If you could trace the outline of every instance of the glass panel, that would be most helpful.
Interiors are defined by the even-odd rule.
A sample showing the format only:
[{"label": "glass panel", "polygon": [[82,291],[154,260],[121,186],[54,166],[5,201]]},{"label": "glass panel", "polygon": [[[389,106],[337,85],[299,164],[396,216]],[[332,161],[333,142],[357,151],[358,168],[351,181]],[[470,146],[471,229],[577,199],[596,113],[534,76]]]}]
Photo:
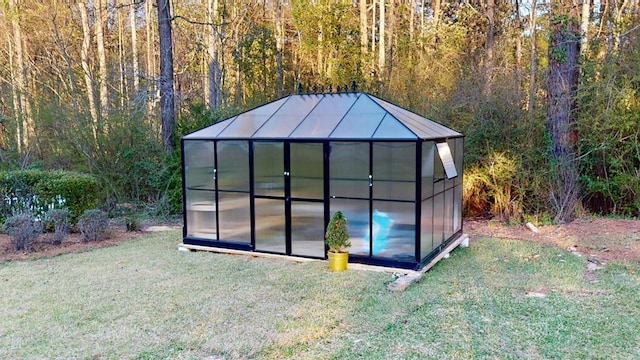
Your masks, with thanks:
[{"label": "glass panel", "polygon": [[437,143],[438,154],[441,160],[447,179],[451,179],[457,176],[456,168],[454,163],[452,154],[448,143],[444,142],[442,143]]},{"label": "glass panel", "polygon": [[250,113],[246,113],[238,116],[234,122],[230,124],[227,128],[218,135],[218,137],[238,138],[242,138],[251,137],[257,129],[258,129],[269,119],[269,115],[257,115]]},{"label": "glass panel", "polygon": [[444,193],[439,193],[434,198],[433,221],[433,246],[434,248],[442,244],[444,240],[444,227],[445,209],[444,200],[445,202]]},{"label": "glass panel", "polygon": [[369,198],[369,144],[365,142],[330,142],[330,192],[331,196],[356,198]]},{"label": "glass panel", "polygon": [[330,138],[370,138],[373,134],[379,125],[386,112],[379,105],[374,102],[367,96],[361,95],[338,125],[335,130],[331,133]]},{"label": "glass panel", "polygon": [[433,243],[433,199],[428,199],[422,202],[421,215],[421,238],[420,242],[421,252],[421,260],[429,254],[434,248]]},{"label": "glass panel", "polygon": [[255,142],[253,147],[254,157],[254,191],[256,195],[284,196],[284,163],[283,152],[284,144],[280,142]]},{"label": "glass panel", "polygon": [[218,164],[217,169],[218,183],[219,189],[224,190],[249,191],[249,158],[248,150],[249,146],[247,141],[217,141],[217,158]]},{"label": "glass panel", "polygon": [[295,198],[324,199],[324,166],[323,143],[290,143],[290,162],[291,184],[291,196]]},{"label": "glass panel", "polygon": [[451,159],[453,166],[453,170],[455,171],[456,175],[455,177],[448,177],[445,181],[445,188],[447,189],[451,188],[455,185],[457,177],[462,173],[457,173],[457,167],[458,167],[454,160],[456,157],[455,151],[455,147],[456,139],[449,139],[448,138],[447,143],[451,152]]},{"label": "glass panel", "polygon": [[433,195],[434,169],[434,158],[435,148],[434,143],[429,141],[422,144],[422,177],[422,200],[429,198]]},{"label": "glass panel", "polygon": [[306,96],[290,96],[287,100],[269,120],[255,133],[254,137],[277,137],[284,138],[289,137],[292,132],[317,104],[322,99],[322,95],[308,95]]},{"label": "glass panel", "polygon": [[216,240],[215,192],[214,169],[214,143],[211,141],[184,141],[185,187],[186,213],[186,222],[187,236],[191,236],[209,239]]},{"label": "glass panel", "polygon": [[293,202],[291,206],[291,224],[292,254],[306,256],[324,258],[325,251],[324,238],[324,202]]},{"label": "glass panel", "polygon": [[255,202],[255,246],[256,250],[282,253],[286,253],[285,216],[284,200],[261,199],[256,197]]},{"label": "glass panel", "polygon": [[212,139],[217,137],[220,132],[221,132],[235,120],[238,116],[219,122],[187,135],[182,138],[187,139],[196,139],[194,138],[203,139]]},{"label": "glass panel", "polygon": [[214,173],[215,164],[214,161],[214,141],[184,141],[185,182],[187,189],[200,189],[215,190]]},{"label": "glass panel", "polygon": [[215,191],[191,190],[186,190],[186,222],[187,236],[202,238],[213,240],[217,240],[216,227]]},{"label": "glass panel", "polygon": [[370,247],[369,242],[369,200],[353,200],[331,199],[330,206],[330,210],[331,214],[339,210],[342,211],[347,219],[347,226],[352,246],[349,250],[350,253],[360,255],[369,256],[369,251]]},{"label": "glass panel", "polygon": [[459,175],[456,179],[456,184],[462,184],[463,180],[463,166],[464,162],[463,159],[464,151],[463,153],[464,147],[464,138],[457,138],[455,148],[455,157],[456,170]]},{"label": "glass panel", "polygon": [[446,189],[444,195],[445,193],[444,214],[444,240],[449,239],[453,235],[454,231],[453,213],[454,205],[454,189]]},{"label": "glass panel", "polygon": [[453,215],[454,233],[462,229],[462,192],[463,188],[462,185],[459,185],[454,188],[454,204]]},{"label": "glass panel", "polygon": [[401,261],[415,261],[415,205],[411,203],[388,202],[374,201],[373,204],[372,223],[373,235],[373,256],[379,257],[390,258]]},{"label": "glass panel", "polygon": [[242,193],[232,193],[218,192],[219,205],[218,209],[219,213],[220,241],[224,241],[250,243],[251,239],[250,208],[249,195]]},{"label": "glass panel", "polygon": [[384,118],[382,122],[376,131],[373,135],[373,138],[398,139],[415,139],[418,137],[411,132],[408,128],[403,125],[397,120],[390,115],[388,113]]},{"label": "glass panel", "polygon": [[373,198],[378,199],[403,200],[415,200],[415,178],[416,174],[415,163],[415,143],[378,142],[373,144]]},{"label": "glass panel", "polygon": [[296,129],[290,136],[298,138],[312,137],[317,138],[319,137],[324,138],[328,137],[338,123],[344,116],[356,100],[356,96],[351,94],[345,94],[337,96],[332,94],[329,94],[324,96],[320,102]]}]

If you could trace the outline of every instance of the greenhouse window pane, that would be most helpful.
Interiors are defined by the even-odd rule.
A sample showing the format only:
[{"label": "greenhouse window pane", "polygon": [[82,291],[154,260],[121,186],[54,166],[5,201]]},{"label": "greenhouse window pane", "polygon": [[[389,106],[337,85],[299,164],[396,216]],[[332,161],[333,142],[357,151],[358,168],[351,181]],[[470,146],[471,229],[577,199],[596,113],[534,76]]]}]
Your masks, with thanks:
[{"label": "greenhouse window pane", "polygon": [[320,199],[324,199],[324,156],[322,143],[290,143],[290,163],[291,185],[291,196],[295,198]]},{"label": "greenhouse window pane", "polygon": [[281,142],[255,142],[253,147],[254,159],[254,191],[256,195],[284,196],[284,165],[283,152],[284,144]]},{"label": "greenhouse window pane", "polygon": [[256,241],[255,246],[257,250],[280,253],[286,253],[285,214],[285,205],[284,200],[276,200],[255,198],[255,239]]},{"label": "greenhouse window pane", "polygon": [[232,193],[218,192],[219,208],[219,227],[220,233],[219,240],[223,241],[247,243],[251,242],[250,204],[249,194],[237,193]]},{"label": "greenhouse window pane", "polygon": [[377,142],[373,144],[373,197],[377,199],[402,200],[415,200],[415,178],[416,174],[415,163],[415,148],[416,144],[412,142]]},{"label": "greenhouse window pane", "polygon": [[213,240],[217,240],[216,223],[216,216],[215,195],[215,191],[193,190],[187,190],[185,195],[186,203],[186,222],[187,236],[202,238]]},{"label": "greenhouse window pane", "polygon": [[408,262],[415,261],[415,204],[385,201],[373,201],[372,225],[373,233],[372,237],[373,243],[372,254],[376,257],[391,258],[395,260]]},{"label": "greenhouse window pane", "polygon": [[433,240],[433,199],[431,198],[421,202],[421,232],[420,246],[421,260],[425,257],[432,251],[434,247]]},{"label": "greenhouse window pane", "polygon": [[224,190],[249,191],[249,144],[245,141],[218,141],[217,146],[217,173],[219,189]]},{"label": "greenhouse window pane", "polygon": [[330,204],[330,210],[331,214],[341,210],[347,219],[347,226],[352,246],[348,249],[350,253],[365,256],[369,256],[370,245],[369,244],[369,200],[353,200],[331,199]]},{"label": "greenhouse window pane", "polygon": [[433,214],[433,236],[434,242],[433,244],[434,248],[442,244],[444,240],[444,232],[445,210],[445,201],[444,192],[439,194],[435,195],[434,199]]},{"label": "greenhouse window pane", "polygon": [[330,192],[331,196],[355,198],[369,198],[369,144],[365,142],[330,142]]},{"label": "greenhouse window pane", "polygon": [[325,225],[324,222],[324,202],[301,202],[293,201],[291,207],[291,247],[292,254],[297,255],[317,257],[324,258],[325,251],[324,236]]},{"label": "greenhouse window pane", "polygon": [[[464,138],[456,138],[455,152],[454,155],[457,173],[462,175],[463,173],[463,154],[464,142]],[[461,175],[456,178],[456,184],[462,184],[463,179]]]},{"label": "greenhouse window pane", "polygon": [[421,195],[423,200],[433,196],[434,190],[434,165],[435,147],[433,142],[430,141],[422,143],[422,168],[421,166],[422,193]]},{"label": "greenhouse window pane", "polygon": [[215,190],[215,173],[214,150],[214,141],[184,141],[185,184],[188,189],[200,189]]},{"label": "greenhouse window pane", "polygon": [[457,176],[457,173],[455,165],[449,145],[447,142],[442,142],[437,144],[438,153],[442,163],[447,179],[451,179]]}]

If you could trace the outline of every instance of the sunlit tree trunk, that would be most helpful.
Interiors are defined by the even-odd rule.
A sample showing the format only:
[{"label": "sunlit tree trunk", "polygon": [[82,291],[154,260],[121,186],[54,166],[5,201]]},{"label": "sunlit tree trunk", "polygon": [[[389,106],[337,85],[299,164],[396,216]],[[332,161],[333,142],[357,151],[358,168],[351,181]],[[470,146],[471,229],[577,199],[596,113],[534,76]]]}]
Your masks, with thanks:
[{"label": "sunlit tree trunk", "polygon": [[175,122],[175,114],[173,76],[172,32],[171,23],[170,0],[157,0],[158,18],[158,28],[160,55],[160,77],[159,81],[160,95],[160,104],[162,128],[162,141],[164,150],[167,154],[171,152],[173,148],[172,133]]},{"label": "sunlit tree trunk", "polygon": [[146,0],[145,3],[145,22],[146,44],[146,76],[148,80],[146,86],[147,95],[146,97],[147,111],[150,125],[155,134],[160,134],[161,132],[158,122],[154,120],[157,117],[153,116],[157,97],[156,76],[155,52],[154,48],[153,19],[153,5],[154,1]]},{"label": "sunlit tree trunk", "polygon": [[[366,0],[359,0],[359,2],[360,36],[361,54],[363,55],[367,53],[368,47],[368,43],[367,20],[367,4]],[[364,59],[364,55],[362,58]]]},{"label": "sunlit tree trunk", "polygon": [[591,0],[582,0],[581,27],[581,35],[580,52],[583,56],[587,53],[589,40],[589,34],[590,9],[590,4]]},{"label": "sunlit tree trunk", "polygon": [[515,6],[514,11],[516,19],[516,46],[515,50],[516,54],[516,75],[517,93],[518,91],[517,97],[520,101],[522,98],[522,46],[523,34],[522,21],[520,13],[520,0],[515,0]]},{"label": "sunlit tree trunk", "polygon": [[107,76],[107,70],[106,49],[104,39],[104,24],[106,21],[106,4],[105,0],[96,0],[94,6],[96,19],[95,20],[95,30],[97,51],[99,63],[99,96],[100,100],[99,102],[100,108],[98,113],[101,118],[99,121],[103,121],[107,114],[109,105],[108,99]]},{"label": "sunlit tree trunk", "polygon": [[138,97],[139,85],[139,70],[138,49],[137,32],[136,9],[136,2],[135,0],[130,3],[129,9],[129,19],[131,35],[132,69],[133,84],[133,88],[132,92],[134,97]]},{"label": "sunlit tree trunk", "polygon": [[284,79],[283,60],[283,53],[284,31],[282,15],[282,7],[283,5],[280,0],[276,0],[274,3],[275,31],[276,41],[276,94],[279,99],[283,94],[283,83]]},{"label": "sunlit tree trunk", "polygon": [[91,42],[91,34],[88,20],[88,16],[86,4],[80,3],[78,7],[81,19],[83,34],[83,39],[81,53],[81,64],[83,71],[90,114],[92,121],[92,131],[94,139],[97,137],[98,117],[98,113],[96,105],[95,88],[89,61],[89,53]]},{"label": "sunlit tree trunk", "polygon": [[26,56],[23,44],[20,20],[21,11],[16,0],[9,0],[9,7],[12,11],[11,18],[11,22],[13,31],[14,51],[14,62],[15,70],[13,70],[14,80],[14,89],[17,93],[17,107],[14,103],[14,109],[18,109],[16,120],[16,127],[18,135],[17,144],[20,153],[27,150],[34,130],[30,103],[27,94],[27,77]]},{"label": "sunlit tree trunk", "polygon": [[220,74],[219,47],[218,34],[221,29],[219,29],[218,0],[207,0],[208,21],[209,25],[208,27],[207,38],[208,68],[206,80],[207,95],[206,100],[207,104],[214,109],[220,105]]},{"label": "sunlit tree trunk", "polygon": [[579,190],[578,177],[579,173],[577,147],[577,133],[575,129],[575,94],[578,81],[579,30],[579,5],[576,0],[568,1],[552,0],[550,18],[550,39],[548,57],[547,106],[547,129],[551,143],[551,162],[552,178],[551,195],[556,212],[555,219],[556,223],[563,223],[571,220],[575,210],[579,204]]},{"label": "sunlit tree trunk", "polygon": [[385,0],[379,0],[379,27],[378,36],[379,40],[378,45],[378,66],[379,74],[382,75],[385,69],[386,59],[386,53],[385,38],[386,34],[385,23],[386,19],[385,10]]},{"label": "sunlit tree trunk", "polygon": [[[120,84],[119,93],[118,97],[120,101],[120,107],[124,108],[125,104],[125,100],[127,97],[127,69],[124,39],[124,26],[123,17],[120,7],[124,5],[124,1],[121,3],[116,5],[116,22],[118,38],[118,48],[119,70],[119,78]],[[117,0],[115,1],[119,2],[122,0]]]}]

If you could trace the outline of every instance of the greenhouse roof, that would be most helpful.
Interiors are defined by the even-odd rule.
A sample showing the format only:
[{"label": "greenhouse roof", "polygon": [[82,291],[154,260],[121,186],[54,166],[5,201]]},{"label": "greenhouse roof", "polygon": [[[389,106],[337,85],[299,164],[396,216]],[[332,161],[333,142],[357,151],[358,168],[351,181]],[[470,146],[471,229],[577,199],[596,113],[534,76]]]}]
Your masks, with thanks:
[{"label": "greenhouse roof", "polygon": [[285,138],[296,139],[343,139],[347,140],[358,139],[391,139],[396,140],[437,139],[462,136],[463,135],[433,121],[376,97],[365,93],[328,93],[324,94],[300,94],[288,96],[240,114],[184,136],[184,139],[281,139]]}]

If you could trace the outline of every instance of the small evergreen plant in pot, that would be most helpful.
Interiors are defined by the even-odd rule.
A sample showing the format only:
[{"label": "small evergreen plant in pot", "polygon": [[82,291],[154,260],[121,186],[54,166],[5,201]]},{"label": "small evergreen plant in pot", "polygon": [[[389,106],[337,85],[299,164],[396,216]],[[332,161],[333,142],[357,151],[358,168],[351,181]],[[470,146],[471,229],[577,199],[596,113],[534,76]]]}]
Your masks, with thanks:
[{"label": "small evergreen plant in pot", "polygon": [[348,259],[348,253],[346,249],[351,246],[351,244],[347,227],[347,219],[341,211],[337,211],[332,217],[327,227],[325,235],[325,241],[329,249],[329,269],[333,271],[341,271],[346,270]]}]

